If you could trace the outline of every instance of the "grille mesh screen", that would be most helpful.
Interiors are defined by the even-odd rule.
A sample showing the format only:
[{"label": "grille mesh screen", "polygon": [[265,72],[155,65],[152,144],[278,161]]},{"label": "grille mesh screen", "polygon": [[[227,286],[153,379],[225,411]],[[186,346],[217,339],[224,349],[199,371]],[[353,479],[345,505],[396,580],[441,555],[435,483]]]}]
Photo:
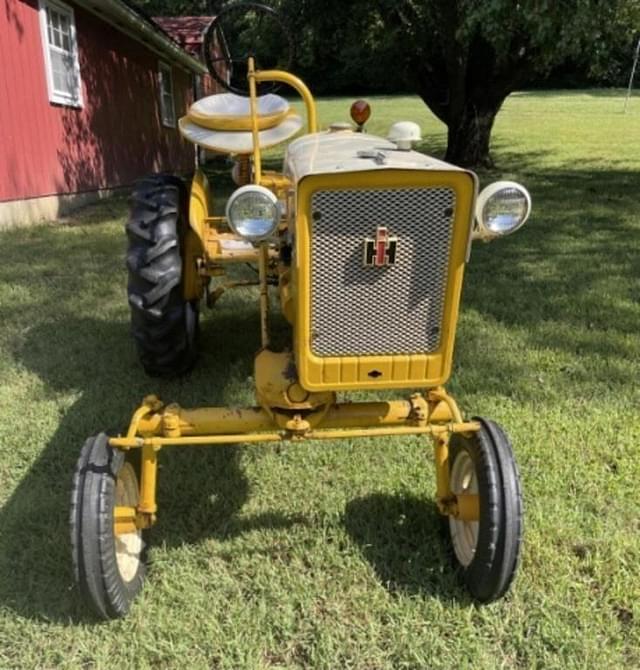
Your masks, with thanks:
[{"label": "grille mesh screen", "polygon": [[[318,191],[311,198],[311,351],[318,356],[358,356],[429,353],[437,349],[440,342],[448,263],[451,244],[456,193],[450,188],[401,188],[397,189]],[[365,240],[375,238],[378,226],[386,226],[390,236],[398,238],[395,265],[375,267],[365,266],[363,261]]]}]

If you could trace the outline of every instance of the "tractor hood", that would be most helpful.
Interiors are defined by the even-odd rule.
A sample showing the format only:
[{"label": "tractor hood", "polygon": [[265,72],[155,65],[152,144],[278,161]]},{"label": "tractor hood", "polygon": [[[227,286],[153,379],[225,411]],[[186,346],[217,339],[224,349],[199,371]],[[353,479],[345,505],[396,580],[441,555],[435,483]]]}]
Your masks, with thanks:
[{"label": "tractor hood", "polygon": [[305,135],[289,144],[285,157],[285,173],[296,183],[308,175],[395,169],[402,170],[432,170],[465,171],[458,167],[412,150],[399,150],[395,144],[384,138],[347,130],[338,130]]}]

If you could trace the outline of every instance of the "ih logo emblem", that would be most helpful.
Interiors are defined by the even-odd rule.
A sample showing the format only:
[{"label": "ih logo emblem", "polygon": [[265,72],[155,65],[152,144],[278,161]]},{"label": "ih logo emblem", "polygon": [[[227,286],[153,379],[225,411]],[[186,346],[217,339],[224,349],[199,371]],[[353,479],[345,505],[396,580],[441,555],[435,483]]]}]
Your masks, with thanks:
[{"label": "ih logo emblem", "polygon": [[375,239],[365,239],[364,254],[364,266],[378,266],[394,265],[396,261],[397,247],[397,238],[389,236],[387,227],[378,226]]}]

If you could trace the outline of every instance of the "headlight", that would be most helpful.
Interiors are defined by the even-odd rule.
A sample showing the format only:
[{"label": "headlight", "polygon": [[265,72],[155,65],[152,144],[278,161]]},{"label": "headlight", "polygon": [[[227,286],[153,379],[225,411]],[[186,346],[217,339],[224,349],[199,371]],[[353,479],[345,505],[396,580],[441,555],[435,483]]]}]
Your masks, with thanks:
[{"label": "headlight", "polygon": [[258,185],[246,185],[236,190],[229,198],[226,208],[226,216],[232,230],[238,235],[250,241],[260,241],[272,236],[276,230],[280,219],[280,209],[276,196],[266,188]]},{"label": "headlight", "polygon": [[531,197],[527,190],[515,182],[501,181],[488,185],[479,195],[476,207],[476,216],[477,226],[474,232],[474,238],[488,239],[509,234],[521,227],[528,219],[531,209]]}]

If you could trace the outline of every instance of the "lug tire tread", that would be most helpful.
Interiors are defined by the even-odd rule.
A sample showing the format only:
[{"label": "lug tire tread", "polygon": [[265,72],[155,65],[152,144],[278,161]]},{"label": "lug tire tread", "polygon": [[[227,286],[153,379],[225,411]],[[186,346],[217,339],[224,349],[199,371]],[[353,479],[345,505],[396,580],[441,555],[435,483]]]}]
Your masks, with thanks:
[{"label": "lug tire tread", "polygon": [[195,333],[189,330],[189,310],[193,311],[197,330],[197,307],[184,300],[182,289],[183,267],[181,253],[181,239],[187,225],[187,192],[184,183],[177,177],[159,174],[149,176],[137,182],[130,200],[130,215],[126,227],[129,244],[126,260],[129,275],[128,286],[128,300],[131,310],[131,329],[141,363],[148,375],[170,377],[185,373],[194,365],[196,357]]}]

